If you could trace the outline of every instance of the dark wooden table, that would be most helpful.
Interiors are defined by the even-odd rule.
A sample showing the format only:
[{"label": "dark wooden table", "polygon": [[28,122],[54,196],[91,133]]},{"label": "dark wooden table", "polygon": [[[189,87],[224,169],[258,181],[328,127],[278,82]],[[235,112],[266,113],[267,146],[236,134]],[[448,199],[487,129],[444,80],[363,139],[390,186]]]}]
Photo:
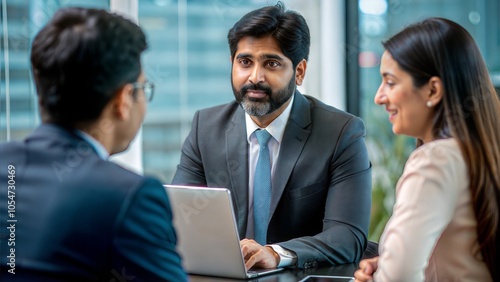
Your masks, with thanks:
[{"label": "dark wooden table", "polygon": [[343,276],[352,276],[357,269],[357,264],[353,263],[354,264],[347,264],[335,266],[323,267],[308,269],[287,269],[283,271],[273,274],[262,276],[261,277],[244,280],[233,279],[227,278],[207,276],[189,275],[189,280],[193,282],[197,282],[220,281],[224,282],[237,281],[249,281],[256,282],[254,281],[265,282],[286,282],[299,281],[309,275],[320,275]]}]

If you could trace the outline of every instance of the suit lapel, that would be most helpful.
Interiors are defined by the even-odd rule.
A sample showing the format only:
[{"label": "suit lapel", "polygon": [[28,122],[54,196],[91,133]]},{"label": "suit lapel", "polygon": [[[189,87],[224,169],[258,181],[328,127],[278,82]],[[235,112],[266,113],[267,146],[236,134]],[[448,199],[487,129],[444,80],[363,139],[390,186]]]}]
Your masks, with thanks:
[{"label": "suit lapel", "polygon": [[305,97],[300,92],[296,91],[294,95],[294,101],[288,122],[287,123],[283,137],[272,185],[272,193],[270,215],[271,219],[283,193],[289,178],[310,134],[310,130],[306,129],[310,124],[311,122],[309,103]]},{"label": "suit lapel", "polygon": [[246,128],[244,111],[239,105],[234,114],[229,127],[226,132],[226,149],[227,153],[226,157],[229,175],[232,187],[228,187],[231,191],[233,196],[234,204],[240,236],[244,236],[246,232],[248,213],[248,158],[248,147],[246,135]]}]

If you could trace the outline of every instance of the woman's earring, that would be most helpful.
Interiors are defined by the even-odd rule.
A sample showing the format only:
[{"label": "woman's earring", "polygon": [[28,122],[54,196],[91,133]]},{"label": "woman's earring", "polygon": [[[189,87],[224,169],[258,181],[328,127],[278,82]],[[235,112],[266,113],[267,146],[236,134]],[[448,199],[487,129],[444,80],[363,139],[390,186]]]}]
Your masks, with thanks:
[{"label": "woman's earring", "polygon": [[433,105],[432,101],[428,100],[426,103],[426,106],[429,108],[431,108]]}]

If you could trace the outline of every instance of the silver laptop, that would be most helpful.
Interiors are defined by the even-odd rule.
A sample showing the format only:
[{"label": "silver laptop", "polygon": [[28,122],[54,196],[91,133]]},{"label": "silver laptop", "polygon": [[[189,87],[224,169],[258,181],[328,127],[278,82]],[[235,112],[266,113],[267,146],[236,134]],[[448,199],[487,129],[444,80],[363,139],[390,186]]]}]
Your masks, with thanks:
[{"label": "silver laptop", "polygon": [[176,229],[178,241],[178,251],[183,259],[183,266],[188,273],[193,274],[224,277],[244,279],[272,273],[284,269],[254,269],[246,270],[243,256],[240,247],[240,242],[229,189],[185,186],[164,185],[170,200],[174,218],[173,222]]}]

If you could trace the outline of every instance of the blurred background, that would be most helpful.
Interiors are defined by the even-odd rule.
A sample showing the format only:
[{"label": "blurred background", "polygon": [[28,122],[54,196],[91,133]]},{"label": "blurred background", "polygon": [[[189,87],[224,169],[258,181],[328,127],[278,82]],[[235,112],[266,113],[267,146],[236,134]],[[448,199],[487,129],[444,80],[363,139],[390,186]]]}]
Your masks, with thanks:
[{"label": "blurred background", "polygon": [[[159,177],[165,184],[171,181],[180,157],[181,146],[190,129],[191,118],[196,110],[228,102],[233,99],[230,83],[230,66],[227,32],[246,12],[267,5],[274,5],[276,1],[258,0],[23,0],[0,0],[0,141],[21,140],[39,124],[36,96],[29,65],[29,49],[33,38],[59,7],[80,6],[101,8],[120,12],[135,20],[146,32],[150,46],[142,60],[148,79],[156,84],[155,96],[149,108],[142,130],[129,151],[114,159],[121,164],[142,173]],[[498,91],[500,83],[500,1],[495,0],[284,0],[286,7],[299,12],[307,19],[311,32],[311,49],[306,78],[300,89],[302,93],[317,97],[327,103],[361,117],[365,121],[367,130],[367,144],[373,168],[373,202],[370,239],[377,242],[394,205],[394,188],[407,158],[416,145],[413,139],[393,135],[386,111],[373,103],[373,97],[380,83],[379,64],[383,49],[381,42],[410,23],[432,16],[446,17],[464,26],[475,38],[488,65],[491,77]]]}]

